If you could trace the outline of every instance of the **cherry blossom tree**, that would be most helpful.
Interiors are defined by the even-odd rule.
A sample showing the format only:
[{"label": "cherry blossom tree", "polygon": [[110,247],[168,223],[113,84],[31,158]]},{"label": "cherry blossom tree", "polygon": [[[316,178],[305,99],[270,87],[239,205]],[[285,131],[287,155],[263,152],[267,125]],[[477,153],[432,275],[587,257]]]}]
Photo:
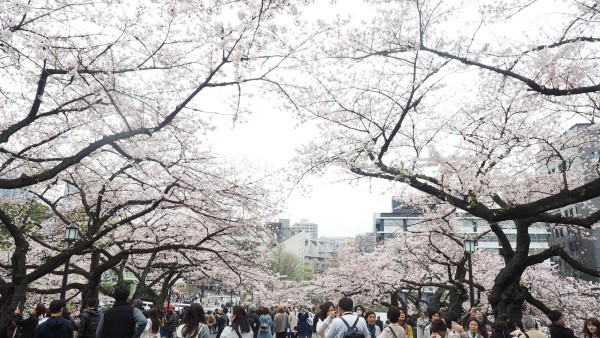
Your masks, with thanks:
[{"label": "cherry blossom tree", "polygon": [[[72,257],[74,266],[68,271],[83,278],[68,286],[82,291],[84,296],[96,294],[100,274],[135,255],[148,255],[169,250],[211,251],[201,243],[223,233],[229,227],[255,220],[237,215],[240,209],[266,201],[264,192],[250,189],[253,181],[240,179],[229,163],[219,163],[214,155],[192,149],[180,150],[181,143],[199,144],[212,129],[211,117],[215,111],[230,115],[234,124],[249,109],[244,97],[277,86],[270,74],[304,42],[288,43],[287,33],[277,20],[279,16],[292,20],[299,10],[291,1],[250,1],[227,3],[218,0],[200,3],[184,2],[86,2],[70,4],[55,1],[5,1],[0,4],[0,103],[3,107],[0,122],[0,189],[25,189],[35,200],[52,208],[52,215],[44,222],[15,218],[4,208],[0,208],[0,220],[11,240],[11,258],[4,263],[0,288],[3,323],[30,286],[36,289],[43,279],[60,273],[59,268]],[[176,239],[153,232],[144,239],[130,229],[160,217],[158,213],[179,208],[191,212],[199,223]],[[62,230],[68,223],[77,223],[82,229],[82,237],[69,247],[61,242]],[[56,199],[56,190],[65,185],[77,191]],[[89,287],[78,286],[87,279]],[[246,208],[247,215],[257,209]],[[201,167],[202,161],[213,168]],[[161,245],[151,247],[150,240]]]},{"label": "cherry blossom tree", "polygon": [[[593,18],[597,10],[594,1],[557,3],[551,8],[537,1],[514,1],[509,4],[459,3],[451,1],[366,1],[375,14],[370,20],[319,23],[325,27],[315,49],[294,68],[308,79],[306,84],[288,88],[299,112],[322,122],[323,135],[304,147],[299,164],[316,172],[329,165],[339,166],[360,177],[387,180],[433,198],[436,204],[446,204],[486,220],[501,244],[504,267],[497,271],[488,298],[496,318],[518,323],[525,302],[547,309],[537,302],[527,286],[520,282],[526,270],[553,257],[559,256],[574,268],[594,276],[600,276],[600,272],[586,266],[572,256],[559,244],[538,253],[530,253],[529,229],[536,223],[556,224],[589,229],[600,219],[600,211],[590,207],[589,201],[600,196],[599,162],[590,152],[598,143],[599,128],[595,123],[598,68],[595,61],[597,24]],[[565,216],[560,210],[578,203],[589,206],[589,213]],[[516,246],[510,243],[500,222],[512,221],[517,232]],[[577,122],[587,123],[571,128]]]}]

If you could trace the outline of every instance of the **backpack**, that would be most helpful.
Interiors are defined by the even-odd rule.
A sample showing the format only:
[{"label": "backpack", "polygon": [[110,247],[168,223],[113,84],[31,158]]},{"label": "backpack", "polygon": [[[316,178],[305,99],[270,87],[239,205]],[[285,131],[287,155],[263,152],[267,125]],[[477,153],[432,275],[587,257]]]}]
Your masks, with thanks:
[{"label": "backpack", "polygon": [[268,332],[269,330],[269,323],[261,318],[260,319],[260,331],[263,332]]},{"label": "backpack", "polygon": [[100,322],[101,314],[92,312],[84,311],[85,312],[81,315],[86,317],[87,319],[85,327],[83,333],[83,338],[95,338],[96,336],[96,332],[99,322]]},{"label": "backpack", "polygon": [[338,338],[366,338],[363,332],[358,330],[356,326],[360,318],[358,315],[353,325],[351,327],[346,320],[342,317],[339,318],[343,321],[347,328],[347,330],[343,331],[339,336],[338,334]]}]

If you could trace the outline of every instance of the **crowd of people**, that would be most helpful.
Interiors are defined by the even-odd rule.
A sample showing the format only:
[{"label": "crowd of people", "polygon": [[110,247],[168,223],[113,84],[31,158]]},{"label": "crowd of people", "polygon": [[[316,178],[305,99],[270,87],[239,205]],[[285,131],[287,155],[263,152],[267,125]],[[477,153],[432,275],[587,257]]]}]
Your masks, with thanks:
[{"label": "crowd of people", "polygon": [[337,305],[327,301],[319,307],[296,306],[258,307],[252,304],[246,307],[236,305],[206,312],[200,304],[194,303],[180,312],[169,309],[144,308],[141,299],[128,302],[129,288],[125,286],[117,286],[113,293],[115,301],[111,308],[103,312],[98,311],[98,300],[93,298],[87,300],[87,307],[78,314],[72,314],[68,311],[64,300],[53,300],[47,309],[43,304],[36,305],[25,320],[18,307],[9,324],[0,329],[0,338],[194,338],[210,338],[213,333],[218,338],[312,338],[313,334],[318,338],[577,338],[598,338],[600,322],[597,318],[588,318],[578,333],[567,327],[564,314],[554,309],[547,314],[550,323],[547,332],[542,332],[536,318],[528,315],[523,316],[520,328],[511,329],[504,321],[489,323],[488,317],[480,307],[473,308],[462,318],[455,314],[433,309],[420,313],[420,317],[413,321],[405,309],[389,306],[385,323],[373,312],[360,305],[355,306],[350,298],[341,298]]}]

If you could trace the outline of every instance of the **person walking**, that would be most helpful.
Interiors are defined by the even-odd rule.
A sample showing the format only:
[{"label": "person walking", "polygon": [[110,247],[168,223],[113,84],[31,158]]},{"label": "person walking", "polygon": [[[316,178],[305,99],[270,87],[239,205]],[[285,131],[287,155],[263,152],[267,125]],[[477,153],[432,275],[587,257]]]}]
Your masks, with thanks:
[{"label": "person walking", "polygon": [[412,326],[407,324],[407,317],[408,317],[404,309],[400,308],[399,307],[400,315],[398,320],[398,324],[403,328],[405,332],[406,338],[413,338],[413,331]]},{"label": "person walking", "polygon": [[556,310],[551,310],[547,315],[552,323],[553,324],[548,326],[551,338],[575,338],[574,332],[570,329],[566,327],[565,317],[560,311]]},{"label": "person walking", "polygon": [[107,310],[101,318],[96,333],[96,338],[139,338],[143,332],[147,324],[147,320],[143,315],[140,310],[130,305],[127,301],[130,291],[128,286],[122,285],[115,287],[113,293],[115,301],[111,309]]},{"label": "person walking", "polygon": [[217,334],[216,338],[220,338],[221,335],[223,331],[229,324],[229,318],[227,315],[228,310],[227,306],[222,308],[222,312],[220,315],[217,320]]},{"label": "person walking", "polygon": [[247,317],[250,325],[253,332],[253,338],[257,338],[260,323],[259,319],[259,315],[256,312],[256,306],[255,304],[251,304],[248,308],[248,312]]},{"label": "person walking", "polygon": [[157,309],[151,308],[148,312],[148,319],[147,324],[140,338],[161,338],[160,329],[161,323]]},{"label": "person walking", "polygon": [[380,335],[381,331],[381,329],[376,324],[376,314],[372,311],[368,311],[365,313],[365,317],[367,322],[367,326],[370,334],[370,338],[375,338]]},{"label": "person walking", "polygon": [[599,336],[600,325],[600,321],[596,318],[588,318],[584,323],[582,334],[584,338],[598,338]]},{"label": "person walking", "polygon": [[95,338],[97,329],[102,315],[97,309],[98,300],[95,298],[88,298],[86,303],[87,307],[80,315],[80,323],[78,331],[78,338]]},{"label": "person walking", "polygon": [[309,316],[309,312],[307,308],[303,306],[298,314],[297,330],[297,334],[298,338],[309,338],[310,334],[309,326],[308,322]]},{"label": "person walking", "polygon": [[181,325],[177,327],[176,332],[176,338],[210,338],[210,331],[208,326],[205,322],[205,316],[203,307],[200,304],[192,303],[185,313]]},{"label": "person walking", "polygon": [[259,317],[259,329],[258,333],[257,338],[273,338],[272,332],[273,328],[273,321],[270,315],[269,309],[265,307],[263,307],[259,312],[260,316]]},{"label": "person walking", "polygon": [[66,302],[63,300],[53,300],[49,306],[51,316],[43,323],[39,325],[35,331],[35,338],[74,338],[74,330],[71,321],[64,318],[63,316],[63,312],[66,307]]},{"label": "person walking", "polygon": [[395,306],[389,306],[387,313],[387,317],[390,323],[381,332],[378,338],[406,338],[406,334],[404,329],[399,322],[400,316],[401,316],[401,312],[399,308]]},{"label": "person walking", "polygon": [[286,334],[286,330],[290,329],[289,328],[289,319],[283,308],[284,307],[279,306],[277,310],[277,314],[275,316],[273,322],[274,320],[273,330],[276,334],[276,338],[285,338]]},{"label": "person walking", "polygon": [[19,307],[15,311],[12,320],[15,324],[21,327],[21,333],[20,338],[34,338],[35,332],[38,325],[39,319],[40,316],[44,316],[46,309],[43,304],[37,304],[35,308],[31,311],[30,315],[27,319],[23,319]]},{"label": "person walking", "polygon": [[470,318],[468,321],[467,326],[468,324],[468,330],[460,335],[460,338],[481,338],[480,331],[480,324],[478,320],[474,318]]},{"label": "person walking", "polygon": [[232,307],[230,318],[231,322],[230,326],[226,327],[223,331],[221,335],[222,338],[253,338],[253,333],[251,329],[247,318],[245,309],[241,306],[236,305]]},{"label": "person walking", "polygon": [[420,311],[420,316],[417,320],[417,338],[424,338],[424,328],[429,325],[429,320],[426,315],[425,311]]},{"label": "person walking", "polygon": [[334,304],[331,302],[326,302],[321,305],[317,323],[316,328],[317,338],[324,338],[327,333],[332,322],[336,317],[336,312]]},{"label": "person walking", "polygon": [[[329,329],[325,336],[327,338],[342,337],[342,333],[343,333],[351,328],[355,328],[358,334],[362,334],[364,338],[368,338],[370,336],[366,322],[363,317],[359,317],[353,313],[353,301],[349,298],[343,297],[338,304],[338,313],[339,317],[334,319],[333,320]],[[405,337],[397,337],[401,338]]]},{"label": "person walking", "polygon": [[534,317],[529,315],[524,315],[526,316],[523,316],[521,321],[524,331],[518,338],[546,338],[546,335],[542,332],[537,329],[537,325],[536,321]]}]

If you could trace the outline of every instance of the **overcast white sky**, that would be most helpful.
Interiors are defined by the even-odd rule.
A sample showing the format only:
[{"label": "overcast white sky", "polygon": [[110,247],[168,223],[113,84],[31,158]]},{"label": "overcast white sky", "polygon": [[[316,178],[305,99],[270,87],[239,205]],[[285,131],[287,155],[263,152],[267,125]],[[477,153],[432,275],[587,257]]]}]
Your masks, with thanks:
[{"label": "overcast white sky", "polygon": [[[287,201],[285,212],[279,218],[289,218],[292,223],[304,218],[319,225],[319,236],[354,236],[358,234],[372,231],[373,223],[373,213],[390,212],[392,196],[399,195],[401,187],[396,185],[395,190],[386,182],[374,181],[351,185],[346,182],[337,182],[339,175],[333,171],[321,178],[311,178],[312,191],[306,194],[300,189],[294,191]],[[296,149],[316,136],[317,131],[309,126],[298,125],[291,112],[281,112],[272,107],[269,102],[257,102],[257,106],[253,106],[253,115],[240,124],[231,129],[231,121],[228,121],[229,126],[219,132],[224,132],[226,136],[210,140],[218,151],[234,159],[244,159],[259,166],[267,166],[273,169],[285,168],[287,164],[296,154]],[[357,20],[369,20],[369,16],[373,14],[373,9],[359,0],[348,0],[316,1],[304,9],[306,20],[331,19],[336,16],[345,17],[350,15]],[[531,31],[538,31],[540,22],[531,21]],[[488,27],[488,34],[494,35],[498,27]],[[544,15],[544,20],[552,19]]]},{"label": "overcast white sky", "polygon": [[[311,189],[307,192],[302,189],[295,189],[287,201],[285,211],[279,218],[289,218],[292,223],[307,218],[310,222],[319,224],[319,236],[354,236],[358,234],[372,231],[373,212],[389,212],[391,208],[391,199],[393,195],[388,183],[375,181],[359,183],[338,182],[340,177],[333,170],[323,177],[311,177],[305,183],[310,183]],[[289,162],[296,154],[296,149],[316,136],[316,131],[309,126],[298,126],[291,113],[278,112],[266,105],[260,108],[244,123],[222,130],[227,136],[211,140],[219,153],[225,153],[228,158],[255,163],[260,167],[267,166],[274,170],[289,167]]]},{"label": "overcast white sky", "polygon": [[[287,201],[285,210],[279,217],[290,219],[292,223],[305,219],[319,225],[319,236],[351,236],[372,231],[373,223],[373,213],[391,211],[391,201],[393,194],[388,183],[375,181],[360,183],[337,182],[340,176],[333,171],[321,178],[313,177],[303,183],[310,183],[310,193],[300,189],[294,190]],[[291,112],[286,113],[277,110],[268,102],[261,103],[257,100],[251,116],[232,128],[230,119],[224,123],[229,125],[216,133],[220,136],[209,141],[219,153],[224,153],[229,158],[243,160],[275,170],[289,166],[289,162],[296,154],[296,149],[316,136],[318,131],[308,125],[299,125]],[[304,18],[308,20],[331,19],[339,15],[343,17],[351,15],[355,18],[364,18],[369,12],[360,0],[344,0],[343,3],[334,1],[319,1],[306,8]]]}]

